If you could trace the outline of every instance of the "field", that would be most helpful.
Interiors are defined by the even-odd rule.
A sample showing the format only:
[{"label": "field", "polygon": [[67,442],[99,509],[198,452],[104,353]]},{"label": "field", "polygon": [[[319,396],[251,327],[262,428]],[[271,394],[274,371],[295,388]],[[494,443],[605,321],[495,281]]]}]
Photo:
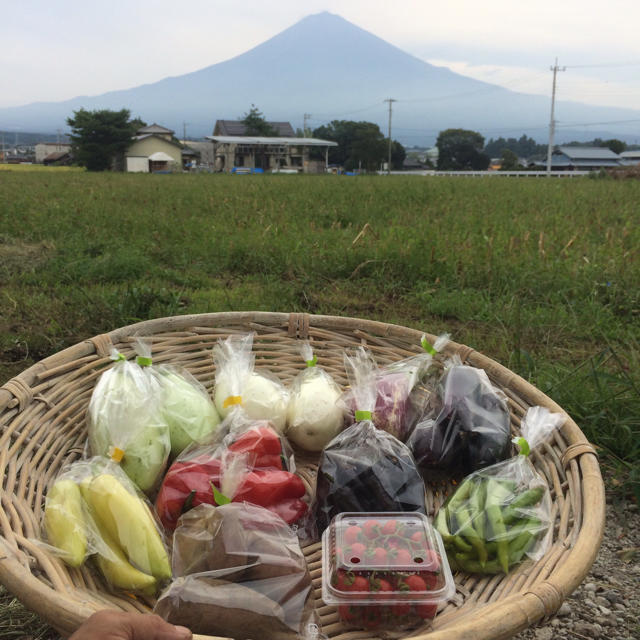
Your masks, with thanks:
[{"label": "field", "polygon": [[[622,498],[640,494],[640,262],[640,182],[602,179],[537,180],[394,177],[158,175],[91,174],[75,171],[0,171],[0,384],[42,358],[81,340],[138,320],[179,314],[234,310],[292,311],[365,317],[410,326],[436,333],[449,332],[453,339],[482,351],[531,381],[563,406],[600,450],[609,490]],[[0,598],[1,637],[22,637],[11,620],[34,627],[34,637],[50,637],[13,599]]]}]

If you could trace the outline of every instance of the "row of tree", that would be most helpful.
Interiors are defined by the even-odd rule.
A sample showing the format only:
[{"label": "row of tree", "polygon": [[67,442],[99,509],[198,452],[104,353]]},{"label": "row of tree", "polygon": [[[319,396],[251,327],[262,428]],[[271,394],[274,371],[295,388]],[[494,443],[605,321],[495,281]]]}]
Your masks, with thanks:
[{"label": "row of tree", "polygon": [[[128,109],[117,111],[106,110],[90,111],[79,109],[66,123],[72,128],[70,137],[76,162],[90,170],[100,171],[112,168],[114,159],[124,154],[136,130],[146,125],[140,118],[131,119]],[[543,158],[546,154],[546,145],[538,144],[530,137],[492,139],[485,145],[484,137],[480,133],[464,129],[447,129],[439,133],[436,144],[438,153],[437,170],[486,170],[492,158],[500,157],[503,170],[521,169],[520,158]],[[328,124],[317,128],[311,133],[314,137],[337,142],[338,146],[329,148],[329,162],[343,167],[348,171],[360,169],[371,171],[379,169],[391,157],[391,168],[397,170],[402,168],[406,155],[405,147],[396,140],[388,141],[376,123],[360,121],[334,120]],[[277,132],[268,122],[256,106],[252,105],[250,110],[242,118],[247,135],[277,136]],[[619,154],[626,148],[626,144],[618,140],[606,140],[596,139],[589,146],[607,147]]]}]

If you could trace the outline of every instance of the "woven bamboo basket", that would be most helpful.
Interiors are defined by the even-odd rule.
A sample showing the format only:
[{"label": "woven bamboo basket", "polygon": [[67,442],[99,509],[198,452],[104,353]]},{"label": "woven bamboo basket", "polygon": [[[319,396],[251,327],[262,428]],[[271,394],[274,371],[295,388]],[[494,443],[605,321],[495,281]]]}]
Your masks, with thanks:
[{"label": "woven bamboo basket", "polygon": [[[39,538],[44,497],[49,484],[63,467],[82,457],[86,438],[85,411],[96,380],[111,362],[108,356],[112,345],[131,358],[134,336],[152,337],[154,362],[182,365],[211,390],[215,376],[211,350],[217,340],[234,333],[255,332],[254,347],[257,367],[267,367],[287,383],[305,366],[299,352],[299,339],[310,339],[319,361],[343,386],[346,382],[342,358],[343,348],[366,344],[381,365],[419,353],[422,331],[360,319],[291,313],[240,312],[178,316],[148,321],[124,327],[77,344],[37,363],[0,388],[0,465],[2,484],[0,519],[0,580],[28,609],[29,607],[66,637],[94,612],[105,608],[149,612],[154,602],[113,592],[89,568],[71,569],[33,540]],[[536,467],[547,480],[553,498],[553,545],[540,561],[526,563],[506,575],[490,576],[455,574],[457,592],[432,622],[401,637],[434,640],[475,640],[509,638],[525,628],[553,616],[565,598],[580,584],[594,561],[602,539],[604,524],[604,488],[595,452],[576,424],[568,416],[563,428],[541,453],[532,455]],[[468,347],[451,342],[444,355],[458,354],[463,362],[485,369],[493,383],[507,394],[514,433],[518,433],[520,421],[529,406],[542,405],[553,411],[563,410],[540,391],[498,363]],[[320,592],[321,572],[320,543],[303,548],[317,594],[317,609],[324,634],[342,640],[376,637],[369,631],[347,631],[338,620],[336,608],[322,604]],[[318,458],[298,452],[297,466],[309,493],[313,492]],[[431,515],[443,501],[451,486],[426,486],[427,505]]]}]

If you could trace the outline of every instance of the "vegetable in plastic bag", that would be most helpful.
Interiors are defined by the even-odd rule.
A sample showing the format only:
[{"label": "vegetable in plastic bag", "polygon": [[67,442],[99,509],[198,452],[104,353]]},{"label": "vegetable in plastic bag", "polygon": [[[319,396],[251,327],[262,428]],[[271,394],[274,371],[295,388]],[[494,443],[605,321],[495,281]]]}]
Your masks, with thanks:
[{"label": "vegetable in plastic bag", "polygon": [[213,403],[203,386],[192,376],[186,371],[181,371],[173,367],[161,365],[153,366],[163,390],[163,395],[161,407],[162,414],[167,422],[169,427],[171,446],[171,453],[174,458],[189,445],[194,442],[202,442],[209,438],[216,430],[220,423],[220,419]]},{"label": "vegetable in plastic bag", "polygon": [[450,363],[438,385],[437,393],[432,395],[429,409],[415,427],[407,442],[423,475],[427,477],[464,475],[507,458],[510,451],[510,416],[505,395],[491,384],[485,370],[455,362]]},{"label": "vegetable in plastic bag", "polygon": [[532,447],[538,446],[555,430],[560,428],[564,421],[564,414],[550,413],[545,407],[534,407],[529,409],[522,423],[523,438],[516,439],[522,449],[517,456],[482,469],[467,476],[452,495],[438,511],[434,523],[443,538],[450,564],[454,568],[472,573],[506,573],[527,558],[536,560],[543,556],[550,544],[551,528],[551,500],[547,482],[536,470],[528,456],[530,442]]},{"label": "vegetable in plastic bag", "polygon": [[47,494],[43,523],[47,541],[59,551],[64,561],[77,568],[90,557],[109,584],[114,587],[151,595],[155,594],[160,583],[171,577],[168,553],[158,525],[146,501],[120,467],[114,462],[102,457],[95,457],[89,460],[73,463],[56,478]]},{"label": "vegetable in plastic bag", "polygon": [[254,421],[251,426],[246,427],[241,431],[231,430],[220,443],[212,443],[188,448],[170,467],[164,478],[156,499],[156,510],[163,525],[170,530],[174,529],[181,514],[201,504],[214,505],[225,499],[236,502],[248,502],[262,506],[277,514],[290,524],[297,522],[305,515],[308,509],[307,503],[303,500],[306,490],[302,479],[287,469],[291,459],[290,448],[283,437],[266,421]]},{"label": "vegetable in plastic bag", "polygon": [[405,445],[392,435],[376,428],[370,418],[376,400],[375,365],[370,355],[361,347],[352,357],[345,353],[345,366],[352,382],[352,391],[358,407],[355,413],[357,422],[336,436],[325,448],[321,454],[318,472],[314,512],[319,534],[327,527],[333,517],[343,512],[398,511],[416,511],[426,514],[424,484],[409,450]]},{"label": "vegetable in plastic bag", "polygon": [[316,365],[317,360],[309,343],[304,342],[301,349],[307,368],[296,377],[291,388],[288,407],[286,436],[291,442],[308,451],[320,451],[344,427],[344,412],[338,402],[342,394],[340,387],[326,371]]},{"label": "vegetable in plastic bag", "polygon": [[109,457],[120,463],[123,470],[142,491],[149,493],[156,487],[165,469],[170,450],[169,427],[161,411],[163,390],[157,379],[145,368],[151,361],[150,354],[136,358],[146,366],[130,361],[113,349],[111,356],[117,363],[101,375],[90,398],[87,415],[89,447],[92,455]]},{"label": "vegetable in plastic bag", "polygon": [[253,419],[263,419],[271,421],[280,434],[285,430],[288,399],[288,393],[283,384],[273,375],[266,372],[259,372],[254,369],[255,356],[252,352],[253,333],[240,336],[229,336],[225,341],[219,340],[213,351],[213,356],[216,367],[214,402],[220,416],[225,419],[234,406],[241,405],[247,415]]},{"label": "vegetable in plastic bag", "polygon": [[170,622],[187,626],[195,633],[245,639],[263,637],[289,640],[317,636],[317,620],[314,612],[313,585],[297,537],[281,518],[263,508],[249,504],[232,503],[216,507],[201,505],[183,516],[174,534],[173,568],[176,578],[158,600],[154,611]]}]

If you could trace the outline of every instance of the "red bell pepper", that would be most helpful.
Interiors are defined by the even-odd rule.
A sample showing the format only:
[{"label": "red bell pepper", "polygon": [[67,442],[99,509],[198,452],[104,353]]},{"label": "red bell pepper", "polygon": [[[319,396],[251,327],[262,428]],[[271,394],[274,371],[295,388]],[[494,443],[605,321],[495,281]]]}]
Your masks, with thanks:
[{"label": "red bell pepper", "polygon": [[[251,429],[243,434],[228,447],[229,452],[248,455],[249,468],[239,479],[235,495],[231,497],[233,502],[248,502],[267,508],[280,516],[290,525],[305,514],[309,506],[301,499],[305,494],[305,486],[298,476],[282,469],[281,446],[280,436],[271,428],[266,426]],[[170,530],[174,529],[182,513],[203,503],[216,505],[212,485],[220,492],[224,471],[222,462],[213,451],[201,454],[189,460],[174,462],[165,476],[156,499],[156,510],[163,525]]]}]

